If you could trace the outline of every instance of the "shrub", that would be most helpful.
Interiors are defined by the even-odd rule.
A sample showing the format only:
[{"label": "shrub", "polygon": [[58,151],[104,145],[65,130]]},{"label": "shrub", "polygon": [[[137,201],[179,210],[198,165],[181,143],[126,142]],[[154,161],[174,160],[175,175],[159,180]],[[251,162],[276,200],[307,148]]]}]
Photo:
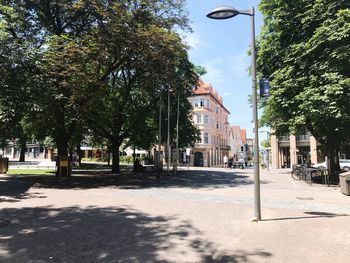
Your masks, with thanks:
[{"label": "shrub", "polygon": [[123,163],[132,163],[133,161],[133,160],[132,156],[120,156],[120,162]]}]

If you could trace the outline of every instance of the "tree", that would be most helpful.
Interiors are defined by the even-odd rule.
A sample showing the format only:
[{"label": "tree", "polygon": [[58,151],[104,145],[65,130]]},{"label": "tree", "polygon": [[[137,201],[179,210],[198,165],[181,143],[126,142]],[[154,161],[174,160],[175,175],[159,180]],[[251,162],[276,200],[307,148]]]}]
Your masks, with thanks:
[{"label": "tree", "polygon": [[[32,63],[30,68],[25,68],[25,73],[18,83],[22,84],[29,82],[28,91],[32,99],[31,104],[24,108],[16,104],[16,112],[30,116],[31,124],[27,125],[39,133],[45,131],[55,139],[59,156],[67,156],[68,141],[74,132],[79,118],[78,109],[82,93],[80,87],[85,88],[91,74],[93,63],[88,63],[89,67],[84,67],[88,53],[94,49],[85,42],[83,36],[92,28],[93,20],[90,14],[89,1],[80,1],[68,0],[58,1],[36,0],[23,0],[17,1],[5,0],[1,2],[0,14],[3,19],[2,29],[13,41],[17,46],[8,46],[9,51],[19,55],[21,61],[28,57]],[[19,63],[12,57],[6,70],[10,70],[12,65],[23,65]],[[17,88],[17,95],[25,97],[23,93]],[[13,103],[17,100],[10,98],[9,102]],[[10,75],[9,80],[17,79]],[[21,141],[25,142],[24,137]]]},{"label": "tree", "polygon": [[119,150],[123,141],[128,138],[130,143],[136,146],[147,146],[155,142],[156,129],[155,122],[157,117],[155,104],[168,87],[175,88],[174,79],[180,74],[176,71],[180,66],[183,71],[192,71],[193,64],[188,63],[186,48],[177,34],[171,30],[174,26],[187,27],[186,20],[182,12],[181,1],[166,1],[162,4],[158,1],[134,1],[134,4],[125,9],[118,6],[110,6],[103,10],[103,26],[96,31],[96,37],[100,39],[99,44],[104,75],[102,75],[105,84],[101,86],[86,114],[90,129],[100,136],[109,140],[112,148],[112,172],[119,173]]},{"label": "tree", "polygon": [[264,17],[264,24],[258,42],[258,68],[261,75],[271,79],[271,97],[267,100],[262,119],[263,123],[271,126],[278,134],[295,133],[299,130],[309,130],[314,137],[323,145],[326,153],[331,161],[330,167],[332,171],[339,170],[338,157],[338,151],[341,143],[350,140],[350,103],[350,4],[347,0],[317,0],[309,1],[305,0],[289,1],[275,0],[271,1],[263,0],[259,5]]},{"label": "tree", "polygon": [[31,39],[30,36],[25,42],[18,38],[16,34],[9,29],[13,27],[17,28],[18,32],[21,32],[22,26],[11,8],[0,5],[0,17],[3,18],[0,23],[0,73],[1,77],[0,82],[0,125],[2,146],[6,146],[6,141],[11,140],[14,142],[18,141],[20,148],[20,156],[19,161],[25,161],[26,143],[31,136],[25,128],[26,124],[26,113],[30,103],[30,94],[29,90],[31,83],[31,76],[33,73],[33,61],[29,47]]},{"label": "tree", "polygon": [[[33,98],[28,114],[33,122],[29,127],[42,137],[48,135],[53,138],[57,147],[59,156],[68,156],[69,143],[76,143],[87,126],[100,137],[109,140],[113,154],[113,172],[119,172],[119,148],[123,140],[129,137],[136,140],[135,127],[135,119],[139,119],[150,107],[149,103],[166,89],[166,85],[173,85],[174,73],[181,65],[183,71],[192,71],[192,65],[188,61],[186,47],[175,30],[179,28],[184,30],[188,29],[186,14],[183,9],[184,1],[172,0],[161,1],[149,0],[116,1],[38,0],[3,0],[1,14],[6,20],[5,30],[20,43],[20,47],[27,46],[33,60],[33,73],[29,78],[32,84],[29,92]],[[154,120],[153,116],[142,119],[145,126],[152,127]],[[14,16],[5,15],[10,10]]]}]

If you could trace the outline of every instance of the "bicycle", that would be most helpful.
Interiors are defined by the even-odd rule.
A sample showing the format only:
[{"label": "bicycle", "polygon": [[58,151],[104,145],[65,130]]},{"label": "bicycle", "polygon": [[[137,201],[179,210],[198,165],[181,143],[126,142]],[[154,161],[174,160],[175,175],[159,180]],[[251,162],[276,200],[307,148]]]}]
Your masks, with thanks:
[{"label": "bicycle", "polygon": [[291,175],[294,180],[299,180],[303,179],[305,180],[305,182],[308,177],[310,181],[312,180],[311,178],[313,177],[322,175],[322,171],[316,168],[309,168],[305,165],[301,165],[296,167],[292,170]]},{"label": "bicycle", "polygon": [[307,167],[303,165],[295,167],[292,171],[291,174],[291,175],[294,180],[301,180],[301,179],[306,177],[307,173]]}]

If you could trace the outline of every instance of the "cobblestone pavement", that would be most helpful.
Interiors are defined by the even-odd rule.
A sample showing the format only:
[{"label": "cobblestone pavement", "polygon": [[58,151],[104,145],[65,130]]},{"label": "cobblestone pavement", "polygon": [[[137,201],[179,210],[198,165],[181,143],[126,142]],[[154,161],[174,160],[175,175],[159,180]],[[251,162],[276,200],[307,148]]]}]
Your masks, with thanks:
[{"label": "cobblestone pavement", "polygon": [[0,176],[0,262],[262,262],[349,262],[350,254],[350,197],[341,194],[338,187],[328,187],[321,185],[308,185],[300,181],[293,181],[287,170],[261,171],[261,189],[262,221],[255,223],[249,221],[254,215],[254,181],[252,169],[196,168],[182,168],[177,176],[165,176],[158,180],[151,175],[116,178],[100,175],[93,179],[82,176],[75,177],[70,180],[57,181],[53,178],[14,178],[10,176]]}]

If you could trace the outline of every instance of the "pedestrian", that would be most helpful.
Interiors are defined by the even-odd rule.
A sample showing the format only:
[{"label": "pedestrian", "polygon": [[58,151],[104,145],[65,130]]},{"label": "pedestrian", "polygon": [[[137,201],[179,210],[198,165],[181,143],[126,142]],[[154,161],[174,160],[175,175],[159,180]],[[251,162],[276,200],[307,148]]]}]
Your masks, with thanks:
[{"label": "pedestrian", "polygon": [[224,167],[227,168],[228,161],[228,157],[225,155],[223,159],[224,163]]}]

